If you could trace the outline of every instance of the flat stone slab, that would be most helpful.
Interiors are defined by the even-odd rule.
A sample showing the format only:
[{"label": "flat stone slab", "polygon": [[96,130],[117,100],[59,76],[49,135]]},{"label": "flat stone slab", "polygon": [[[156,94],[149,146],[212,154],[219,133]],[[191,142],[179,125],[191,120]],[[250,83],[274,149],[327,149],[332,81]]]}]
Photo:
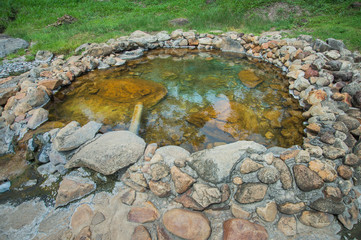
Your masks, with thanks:
[{"label": "flat stone slab", "polygon": [[58,192],[56,199],[55,207],[67,205],[70,202],[77,199],[81,198],[95,190],[96,187],[95,184],[85,179],[84,179],[77,177],[73,177],[71,178],[64,178],[62,182],[60,184]]}]

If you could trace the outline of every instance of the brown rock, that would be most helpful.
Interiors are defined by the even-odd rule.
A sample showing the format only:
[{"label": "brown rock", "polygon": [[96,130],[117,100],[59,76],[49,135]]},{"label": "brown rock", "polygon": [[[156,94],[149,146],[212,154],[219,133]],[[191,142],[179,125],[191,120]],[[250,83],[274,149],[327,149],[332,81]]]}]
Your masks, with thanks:
[{"label": "brown rock", "polygon": [[29,116],[31,113],[31,116],[28,121],[27,127],[30,129],[35,129],[40,126],[43,122],[47,121],[48,119],[49,112],[46,110],[42,108],[38,108],[29,112]]},{"label": "brown rock", "polygon": [[238,189],[235,195],[235,198],[238,202],[243,204],[257,202],[263,200],[268,188],[268,185],[259,183],[244,183],[238,187]]},{"label": "brown rock", "polygon": [[0,88],[0,105],[3,105],[7,103],[8,99],[16,94],[19,89],[19,87],[17,86],[11,86],[13,87],[4,88]]},{"label": "brown rock", "polygon": [[232,215],[237,218],[244,219],[249,219],[251,217],[251,213],[244,210],[240,205],[233,203],[232,202],[231,209]]},{"label": "brown rock", "polygon": [[157,234],[158,240],[171,240],[171,239],[164,229],[165,228],[163,228],[158,225],[157,228]]},{"label": "brown rock", "polygon": [[62,80],[56,79],[44,79],[46,80],[41,80],[38,84],[39,86],[43,86],[48,89],[50,90],[54,90],[61,86],[62,82]]},{"label": "brown rock", "polygon": [[277,227],[283,234],[287,236],[291,236],[296,235],[297,231],[297,225],[296,218],[292,216],[282,216],[279,221],[277,225]]},{"label": "brown rock", "polygon": [[280,158],[285,161],[286,160],[293,158],[295,158],[299,152],[301,150],[288,150],[286,151],[282,153],[281,152]]},{"label": "brown rock", "polygon": [[333,222],[334,218],[334,216],[330,214],[321,212],[313,211],[304,211],[300,217],[299,219],[304,225],[311,226],[316,228],[320,228],[328,226]]},{"label": "brown rock", "polygon": [[340,222],[343,226],[349,230],[351,230],[352,229],[354,224],[352,223],[351,219],[347,216],[345,215],[347,214],[342,214],[344,215],[338,215],[337,217]]},{"label": "brown rock", "polygon": [[188,44],[191,46],[198,46],[199,44],[199,40],[195,38],[189,38],[188,40]]},{"label": "brown rock", "polygon": [[133,189],[127,189],[123,191],[122,192],[120,198],[122,202],[123,203],[127,205],[132,205],[135,200],[136,195],[136,191]]},{"label": "brown rock", "polygon": [[226,240],[264,240],[268,239],[268,234],[266,229],[262,226],[258,224],[250,222],[250,221],[242,219],[229,219],[223,223],[223,239]]},{"label": "brown rock", "polygon": [[[144,192],[146,191],[146,187],[139,185],[138,184],[133,182],[130,178],[131,175],[129,171],[127,171],[122,177],[121,179],[124,183],[126,185],[132,189],[138,192]],[[144,175],[140,173],[137,175],[140,176],[142,175],[144,178]],[[142,180],[146,180],[145,178]],[[145,182],[146,184],[146,181]]]},{"label": "brown rock", "polygon": [[205,208],[212,204],[221,202],[221,194],[218,188],[216,187],[212,187],[208,185],[204,184],[198,184],[200,183],[194,184],[193,189],[193,190],[190,196],[201,206]]},{"label": "brown rock", "polygon": [[42,71],[40,74],[41,77],[44,77],[49,78],[53,76],[53,72],[49,71]]},{"label": "brown rock", "polygon": [[141,223],[152,222],[156,220],[160,217],[160,215],[156,207],[150,202],[146,202],[143,207],[133,207],[128,213],[128,221],[132,222]]},{"label": "brown rock", "polygon": [[149,144],[146,148],[144,153],[144,157],[145,161],[150,161],[152,157],[153,157],[156,150],[158,146],[157,143],[153,143]]},{"label": "brown rock", "polygon": [[302,211],[306,208],[306,204],[303,202],[296,203],[286,202],[287,203],[279,204],[278,206],[278,210],[282,213],[290,215],[296,214]]},{"label": "brown rock", "polygon": [[165,197],[169,195],[171,191],[171,187],[169,183],[164,182],[160,181],[159,182],[151,181],[149,183],[150,190],[157,196],[163,198],[161,197]]},{"label": "brown rock", "polygon": [[353,154],[347,154],[344,159],[344,164],[351,166],[356,166],[360,164],[361,162],[361,157],[360,159],[357,155]]},{"label": "brown rock", "polygon": [[73,81],[75,77],[73,73],[71,71],[67,71],[69,72],[66,72],[66,77],[71,81]]},{"label": "brown rock", "polygon": [[309,191],[321,188],[324,184],[323,180],[319,177],[317,173],[311,170],[305,166],[303,165],[294,165],[293,169],[296,183],[299,188],[304,191]]},{"label": "brown rock", "polygon": [[56,199],[55,207],[62,206],[67,204],[72,201],[80,198],[86,195],[95,190],[95,188],[94,184],[86,183],[82,183],[66,178],[64,178],[59,187],[58,192]]},{"label": "brown rock", "polygon": [[28,104],[29,103],[23,102],[18,104],[17,104],[14,110],[15,117],[16,116],[18,116],[26,113],[33,108]]},{"label": "brown rock", "polygon": [[264,166],[258,163],[257,163],[249,158],[245,158],[240,167],[240,171],[243,175],[244,174],[250,173],[256,171]]},{"label": "brown rock", "polygon": [[173,234],[177,236],[185,239],[204,240],[210,236],[211,230],[210,224],[208,219],[204,215],[200,213],[182,209],[173,209],[166,212],[163,217],[163,223],[166,229]]},{"label": "brown rock", "polygon": [[280,180],[282,184],[283,189],[287,189],[285,190],[292,188],[293,184],[293,178],[289,169],[285,162],[277,158],[276,157],[273,161],[273,164],[275,167],[280,173]]},{"label": "brown rock", "polygon": [[338,158],[342,158],[346,155],[345,150],[331,146],[324,146],[323,149],[323,154],[326,158],[334,160]]},{"label": "brown rock", "polygon": [[92,233],[89,226],[85,227],[84,227],[74,239],[75,240],[91,240],[92,238]]},{"label": "brown rock", "polygon": [[86,204],[82,204],[84,205],[79,206],[74,213],[71,219],[71,224],[70,224],[74,234],[75,235],[79,233],[81,229],[82,229],[85,227],[90,225],[93,216],[93,212],[91,208]]},{"label": "brown rock", "polygon": [[234,177],[232,181],[233,183],[233,184],[237,185],[241,185],[243,182],[242,178],[240,177],[235,177],[235,179]]},{"label": "brown rock", "polygon": [[139,186],[146,187],[144,188],[148,187],[148,185],[145,177],[144,177],[143,173],[135,172],[130,172],[129,175],[130,180],[135,183],[139,185]]},{"label": "brown rock", "polygon": [[321,102],[325,100],[327,96],[327,93],[325,91],[321,90],[315,90],[310,92],[308,98],[307,97],[307,102],[311,105],[313,105]]},{"label": "brown rock", "polygon": [[340,165],[337,169],[338,174],[344,179],[348,180],[351,179],[353,172],[351,168],[345,165]]},{"label": "brown rock", "polygon": [[157,181],[169,175],[169,169],[168,165],[160,163],[156,163],[151,166],[151,172],[152,180]]},{"label": "brown rock", "polygon": [[223,184],[221,187],[221,201],[222,203],[228,200],[230,196],[231,193],[230,188],[228,184]]},{"label": "brown rock", "polygon": [[[249,88],[254,88],[265,80],[261,79],[255,74],[253,69],[249,69],[247,70],[243,70],[238,73],[239,78],[243,84]],[[255,51],[255,49],[252,50]],[[260,47],[259,48],[260,50]]]},{"label": "brown rock", "polygon": [[180,194],[183,193],[189,189],[195,181],[192,177],[185,173],[175,166],[174,165],[171,169],[172,180],[173,180],[175,187],[176,192]]},{"label": "brown rock", "polygon": [[140,225],[135,228],[133,233],[131,237],[131,240],[152,240],[150,235],[148,231],[144,226]]},{"label": "brown rock", "polygon": [[331,97],[332,99],[336,101],[340,101],[344,100],[344,95],[338,92],[335,92]]},{"label": "brown rock", "polygon": [[179,196],[174,199],[175,202],[180,203],[186,208],[190,208],[194,210],[200,210],[198,211],[204,210],[204,207],[203,207],[192,198],[191,195],[193,191],[194,190],[190,189],[188,191],[183,194]]},{"label": "brown rock", "polygon": [[267,43],[263,43],[261,46],[262,49],[264,50],[269,48],[269,44]]},{"label": "brown rock", "polygon": [[330,198],[335,201],[341,201],[342,199],[342,195],[341,190],[337,187],[326,186],[324,190],[323,191],[324,195],[326,198]]},{"label": "brown rock", "polygon": [[271,203],[267,203],[265,207],[258,207],[256,210],[257,213],[259,217],[261,217],[264,221],[268,222],[272,222],[274,221],[276,217],[278,212],[277,210],[277,206],[275,202],[269,202]]},{"label": "brown rock", "polygon": [[319,160],[309,161],[309,169],[310,169],[315,172],[321,177],[323,181],[327,182],[331,182],[335,181],[337,177],[337,173],[333,166],[332,166],[326,162],[324,162]]},{"label": "brown rock", "polygon": [[308,68],[305,72],[305,76],[303,76],[307,79],[309,79],[311,77],[318,77],[319,75],[318,71],[314,70],[310,67],[311,68]]},{"label": "brown rock", "polygon": [[271,122],[271,126],[273,127],[277,127],[278,128],[282,127],[280,119],[280,117],[282,113],[281,111],[269,110],[271,111],[267,111],[264,113],[264,117],[270,121]]}]

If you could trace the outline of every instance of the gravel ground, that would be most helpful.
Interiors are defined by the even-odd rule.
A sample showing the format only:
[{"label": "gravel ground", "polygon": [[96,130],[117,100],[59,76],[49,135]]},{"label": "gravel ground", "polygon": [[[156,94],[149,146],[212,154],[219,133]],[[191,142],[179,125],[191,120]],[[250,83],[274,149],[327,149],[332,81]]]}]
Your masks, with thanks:
[{"label": "gravel ground", "polygon": [[25,57],[20,57],[10,60],[6,60],[8,59],[3,60],[1,64],[0,65],[0,78],[3,78],[7,77],[11,75],[15,75],[23,73],[30,70],[30,69],[39,65],[39,63],[35,61],[31,62],[29,62],[25,61]]}]

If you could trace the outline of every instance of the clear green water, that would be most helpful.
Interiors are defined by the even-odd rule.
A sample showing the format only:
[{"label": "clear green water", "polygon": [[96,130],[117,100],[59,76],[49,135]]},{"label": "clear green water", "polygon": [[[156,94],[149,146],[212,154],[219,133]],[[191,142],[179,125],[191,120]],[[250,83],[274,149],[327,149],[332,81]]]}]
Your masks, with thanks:
[{"label": "clear green water", "polygon": [[[240,55],[180,50],[159,50],[150,52],[146,57],[128,62],[126,66],[104,70],[97,70],[78,78],[71,86],[55,95],[55,100],[49,107],[51,120],[67,122],[75,120],[83,124],[91,120],[99,121],[105,124],[103,131],[122,129],[127,129],[136,103],[140,101],[146,106],[143,112],[140,134],[147,143],[155,142],[162,146],[172,144],[181,146],[189,150],[194,151],[240,140],[252,140],[270,146],[278,146],[287,147],[297,144],[302,144],[303,138],[302,111],[299,107],[298,102],[291,97],[288,92],[288,83],[279,70],[269,65],[253,60],[246,59]],[[163,85],[167,90],[163,89],[158,84]]]}]

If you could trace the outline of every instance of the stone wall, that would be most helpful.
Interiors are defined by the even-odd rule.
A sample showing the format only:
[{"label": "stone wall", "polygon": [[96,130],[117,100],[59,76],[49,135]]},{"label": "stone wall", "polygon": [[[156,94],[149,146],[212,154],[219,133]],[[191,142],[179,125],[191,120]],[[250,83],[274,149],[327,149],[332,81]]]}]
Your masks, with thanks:
[{"label": "stone wall", "polygon": [[[296,39],[282,39],[276,34],[258,36],[230,32],[221,35],[198,34],[194,31],[185,32],[177,30],[170,34],[163,32],[153,35],[137,31],[126,37],[122,37],[100,44],[84,44],[76,50],[77,55],[65,60],[61,55],[50,61],[50,53],[43,52],[43,64],[20,76],[1,80],[1,100],[5,105],[2,111],[0,131],[6,132],[6,138],[0,142],[0,155],[11,151],[12,138],[23,135],[29,129],[34,129],[47,120],[48,113],[42,107],[58,88],[71,84],[76,77],[91,70],[123,65],[126,61],[143,55],[145,51],[160,48],[184,48],[205,50],[218,49],[227,52],[243,53],[278,66],[288,74],[290,93],[297,98],[305,110],[303,114],[307,119],[306,134],[303,145],[286,149],[278,147],[267,148],[254,142],[241,141],[208,149],[191,154],[178,146],[167,146],[159,148],[152,143],[146,147],[144,140],[126,131],[111,132],[103,135],[97,134],[101,125],[91,122],[82,127],[74,121],[61,129],[55,129],[43,135],[40,162],[45,163],[38,168],[39,173],[62,179],[56,201],[56,207],[63,206],[92,192],[96,187],[87,180],[87,176],[74,177],[79,170],[68,170],[77,167],[87,167],[99,172],[99,178],[128,167],[109,201],[120,198],[122,203],[113,204],[113,209],[97,200],[98,192],[76,209],[71,221],[64,229],[64,233],[79,239],[83,236],[96,239],[118,239],[122,235],[135,239],[222,239],[255,239],[304,237],[322,239],[338,238],[334,235],[339,229],[339,223],[350,230],[360,218],[360,168],[361,158],[360,125],[361,83],[360,68],[361,54],[348,51],[341,41],[329,38],[326,42],[307,36],[300,36]],[[114,228],[115,223],[129,227],[124,233]],[[83,215],[94,221],[84,224],[80,224]],[[136,196],[142,196],[140,200],[135,202]],[[33,141],[27,145],[32,148]]]}]

